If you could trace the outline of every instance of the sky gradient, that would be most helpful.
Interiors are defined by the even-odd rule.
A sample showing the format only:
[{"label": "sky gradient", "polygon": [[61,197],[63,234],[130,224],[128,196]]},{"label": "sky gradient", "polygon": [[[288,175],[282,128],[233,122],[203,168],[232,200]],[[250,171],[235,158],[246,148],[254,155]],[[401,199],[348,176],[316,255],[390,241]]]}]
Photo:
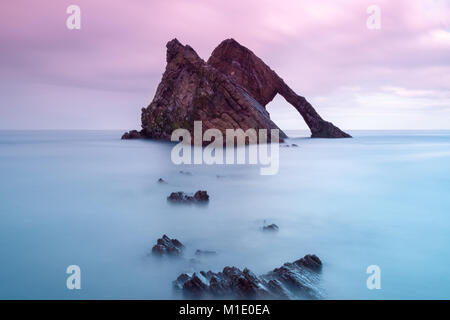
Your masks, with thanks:
[{"label": "sky gradient", "polygon": [[[140,127],[140,109],[148,105],[152,99],[165,67],[165,43],[176,36],[183,44],[190,44],[204,60],[223,39],[233,38],[253,51],[281,76],[289,86],[309,100],[323,117],[343,129],[450,129],[450,1],[441,0],[317,1],[283,0],[279,1],[257,0],[240,1],[194,0],[185,1],[111,0],[16,0],[1,2],[0,55],[0,129],[132,129]],[[274,121],[283,129],[307,129],[298,113],[279,96],[267,107]],[[81,7],[81,30],[69,30],[66,26],[66,9],[71,3]],[[381,7],[381,30],[368,30],[366,8],[373,3]]]}]

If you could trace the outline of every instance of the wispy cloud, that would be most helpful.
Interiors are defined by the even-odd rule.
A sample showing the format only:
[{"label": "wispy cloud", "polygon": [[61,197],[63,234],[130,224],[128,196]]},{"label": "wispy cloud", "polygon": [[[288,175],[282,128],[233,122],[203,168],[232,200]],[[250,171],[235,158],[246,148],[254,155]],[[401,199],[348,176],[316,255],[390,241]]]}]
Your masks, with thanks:
[{"label": "wispy cloud", "polygon": [[[165,42],[175,37],[195,48],[205,60],[221,40],[232,37],[250,48],[282,76],[294,89],[314,102],[320,112],[343,128],[380,128],[415,127],[422,116],[420,127],[435,128],[445,126],[450,129],[448,105],[448,93],[450,89],[450,9],[448,1],[397,0],[377,0],[382,12],[381,30],[368,30],[366,26],[367,8],[373,2],[362,0],[285,0],[278,2],[266,0],[231,1],[213,0],[136,0],[132,1],[76,0],[82,11],[82,30],[70,31],[65,27],[66,9],[71,0],[2,1],[0,15],[3,27],[0,31],[2,49],[0,53],[1,83],[0,127],[40,128],[53,127],[136,127],[140,109],[150,101],[165,66]],[[273,117],[280,118],[281,127],[292,127],[292,122],[283,115],[296,110],[287,108],[281,98],[270,105]],[[403,112],[410,113],[401,120],[392,116]],[[57,101],[54,91],[59,92]],[[24,105],[32,102],[33,107]]]}]

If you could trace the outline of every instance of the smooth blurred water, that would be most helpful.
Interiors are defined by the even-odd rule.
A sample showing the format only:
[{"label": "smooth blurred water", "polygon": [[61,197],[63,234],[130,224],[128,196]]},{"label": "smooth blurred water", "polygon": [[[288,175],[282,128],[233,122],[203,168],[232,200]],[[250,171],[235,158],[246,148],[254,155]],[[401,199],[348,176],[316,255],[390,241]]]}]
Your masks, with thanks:
[{"label": "smooth blurred water", "polygon": [[[338,140],[291,138],[286,142],[299,144],[299,148],[280,148],[280,172],[274,176],[261,176],[257,166],[174,166],[170,160],[171,144],[152,141],[120,141],[120,132],[96,131],[0,131],[0,298],[5,299],[109,299],[152,299],[181,298],[172,289],[171,282],[182,272],[200,270],[220,271],[226,265],[246,267],[259,274],[311,253],[317,254],[324,263],[320,285],[328,299],[416,299],[450,299],[450,196],[450,132],[352,132],[355,138]],[[179,239],[188,248],[181,259],[158,259],[148,255],[157,238],[164,234]],[[208,207],[168,205],[165,198],[173,191],[193,192],[206,188],[211,198]],[[80,265],[82,275],[82,290],[66,289],[66,267],[72,264]],[[381,290],[368,290],[366,268],[373,263],[381,268]],[[215,250],[219,254],[192,261],[195,249]],[[261,232],[264,219],[281,227],[278,233]],[[169,182],[166,186],[156,182],[160,177]],[[180,174],[179,170],[188,171],[193,175]]]}]

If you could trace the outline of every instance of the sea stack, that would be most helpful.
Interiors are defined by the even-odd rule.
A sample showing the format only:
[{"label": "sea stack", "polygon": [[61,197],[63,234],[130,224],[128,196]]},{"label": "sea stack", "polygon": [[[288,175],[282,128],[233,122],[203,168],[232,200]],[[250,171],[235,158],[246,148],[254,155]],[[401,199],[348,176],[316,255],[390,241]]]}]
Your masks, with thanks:
[{"label": "sea stack", "polygon": [[[278,94],[282,96],[292,105],[296,108],[311,130],[311,137],[330,138],[345,138],[350,136],[329,122],[323,120],[308,101],[303,97],[296,94],[276,73],[251,51],[233,39],[224,40],[214,51],[207,62],[201,59],[190,45],[182,45],[176,38],[167,43],[166,68],[153,100],[148,107],[142,109],[141,120],[142,131],[123,135],[123,139],[142,138],[169,140],[174,129],[183,128],[189,130],[193,138],[193,121],[202,121],[202,130],[217,129],[225,135],[225,129],[255,129],[258,133],[259,129],[279,129],[275,123],[271,121],[270,116],[266,109],[266,105]],[[286,138],[285,133],[280,130],[280,139]]]}]

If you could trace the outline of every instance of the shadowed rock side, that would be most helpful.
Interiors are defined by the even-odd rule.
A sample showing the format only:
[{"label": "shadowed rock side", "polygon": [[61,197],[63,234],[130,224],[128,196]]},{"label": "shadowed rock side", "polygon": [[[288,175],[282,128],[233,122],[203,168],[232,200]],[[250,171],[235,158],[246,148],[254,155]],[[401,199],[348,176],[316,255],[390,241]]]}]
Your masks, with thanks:
[{"label": "shadowed rock side", "polygon": [[273,270],[268,273],[261,276],[257,276],[247,269],[241,270],[235,267],[225,267],[222,272],[217,273],[210,271],[206,272],[202,271],[191,275],[185,274],[181,274],[174,282],[174,288],[182,291],[184,295],[190,298],[224,298],[247,299],[285,299],[308,298],[316,299],[323,297],[317,285],[319,280],[319,273],[322,267],[322,263],[318,257],[314,255],[306,255],[306,256],[292,263],[286,263],[282,266]]},{"label": "shadowed rock side", "polygon": [[222,42],[213,52],[207,63],[232,78],[235,83],[246,89],[253,98],[265,107],[274,98],[276,94],[280,94],[288,102],[296,108],[303,118],[310,129],[312,134],[311,137],[332,138],[343,138],[351,136],[342,131],[331,123],[323,120],[308,101],[303,97],[296,94],[276,73],[251,51],[233,39],[227,39]]},{"label": "shadowed rock side", "polygon": [[[130,139],[143,137],[148,138],[169,140],[173,131],[178,128],[188,129],[193,139],[193,127],[194,121],[201,120],[203,124],[203,131],[214,128],[220,130],[225,137],[225,129],[269,129],[280,129],[271,120],[265,107],[278,92],[299,111],[311,129],[312,137],[350,137],[346,133],[321,118],[310,104],[302,97],[297,95],[285,84],[281,78],[249,50],[232,39],[223,41],[214,51],[207,63],[199,57],[195,51],[188,45],[182,45],[176,38],[167,43],[167,66],[153,100],[147,108],[143,108],[141,116],[142,128],[140,132],[132,131],[123,135],[122,139]],[[280,130],[280,141],[287,136]]]}]

